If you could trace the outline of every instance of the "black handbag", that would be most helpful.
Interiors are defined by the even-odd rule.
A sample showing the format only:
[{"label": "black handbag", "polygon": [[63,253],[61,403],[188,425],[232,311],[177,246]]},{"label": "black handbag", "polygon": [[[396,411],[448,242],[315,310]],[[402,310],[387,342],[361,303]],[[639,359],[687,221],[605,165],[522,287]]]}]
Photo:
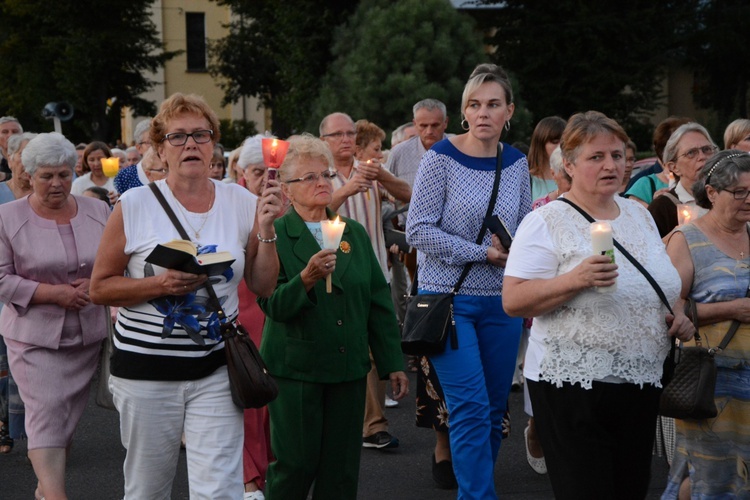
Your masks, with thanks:
[{"label": "black handbag", "polygon": [[[278,386],[268,370],[256,346],[250,338],[246,329],[238,322],[232,322],[228,320],[213,287],[210,282],[206,282],[205,287],[209,295],[210,303],[215,310],[219,318],[221,334],[224,341],[228,375],[233,403],[240,408],[261,408],[275,399],[278,395]],[[153,182],[149,186],[183,239],[190,240],[189,236],[162,194]]]},{"label": "black handbag", "polygon": [[[458,349],[458,342],[453,314],[453,299],[469,272],[473,263],[469,262],[464,267],[461,275],[451,292],[438,294],[418,294],[418,268],[417,270],[407,299],[407,303],[402,331],[401,349],[406,355],[433,355],[441,353],[445,350],[447,339],[451,338],[451,349]],[[481,244],[487,227],[487,219],[491,216],[495,206],[500,181],[502,162],[502,148],[499,142],[493,187],[486,214],[475,243]]]}]

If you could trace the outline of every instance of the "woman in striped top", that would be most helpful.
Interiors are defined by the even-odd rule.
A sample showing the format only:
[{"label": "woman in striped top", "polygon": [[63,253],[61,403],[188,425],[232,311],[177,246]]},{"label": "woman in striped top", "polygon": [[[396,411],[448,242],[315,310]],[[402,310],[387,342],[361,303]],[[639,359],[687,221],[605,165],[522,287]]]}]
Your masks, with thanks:
[{"label": "woman in striped top", "polygon": [[[183,430],[185,434],[191,498],[231,499],[242,498],[242,411],[232,403],[217,315],[208,303],[204,285],[208,277],[150,265],[145,260],[155,246],[180,236],[149,187],[138,187],[125,193],[114,211],[103,237],[92,278],[91,297],[97,303],[119,306],[110,384],[121,420],[122,441],[127,451],[125,462],[125,499],[169,499]],[[220,127],[216,115],[199,96],[176,94],[165,101],[152,123],[149,138],[169,171],[167,178],[155,183],[200,252],[229,251],[235,261],[223,275],[210,277],[227,317],[234,319],[238,313],[237,285],[243,277],[250,289],[259,296],[269,296],[275,287],[278,270],[273,222],[280,208],[278,184],[270,180],[259,198],[242,187],[209,179],[209,168]]]}]

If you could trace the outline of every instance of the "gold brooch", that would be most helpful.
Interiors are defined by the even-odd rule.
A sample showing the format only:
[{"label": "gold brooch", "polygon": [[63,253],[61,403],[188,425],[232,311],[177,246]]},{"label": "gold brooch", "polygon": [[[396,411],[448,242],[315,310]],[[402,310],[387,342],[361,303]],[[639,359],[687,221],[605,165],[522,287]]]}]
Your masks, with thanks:
[{"label": "gold brooch", "polygon": [[346,254],[350,253],[351,251],[351,246],[349,242],[345,241],[341,241],[339,247],[342,252]]}]

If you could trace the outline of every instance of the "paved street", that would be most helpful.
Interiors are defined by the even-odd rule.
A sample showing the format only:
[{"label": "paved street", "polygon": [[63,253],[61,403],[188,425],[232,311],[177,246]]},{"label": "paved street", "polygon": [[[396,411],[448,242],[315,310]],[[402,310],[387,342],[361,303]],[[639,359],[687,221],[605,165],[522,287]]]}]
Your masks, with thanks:
[{"label": "paved street", "polygon": [[[457,492],[436,489],[433,485],[430,470],[431,451],[434,443],[431,431],[414,427],[414,402],[413,393],[397,408],[385,410],[391,422],[391,432],[401,440],[401,446],[391,451],[363,449],[359,494],[359,500],[438,500],[455,498]],[[91,402],[84,415],[74,442],[68,467],[68,495],[73,500],[105,500],[122,498],[123,484],[121,469],[124,452],[119,440],[117,413],[99,408]],[[524,422],[522,393],[513,393],[511,397],[512,427],[511,437],[503,443],[495,474],[496,485],[501,498],[515,500],[532,500],[553,498],[547,478],[537,474],[526,464],[523,437]],[[32,500],[35,486],[33,470],[25,459],[26,445],[21,441],[10,455],[0,455],[0,500]],[[652,484],[648,499],[658,499],[666,481],[667,467],[663,459],[655,457],[652,468]],[[186,466],[183,451],[173,489],[172,499],[188,499]],[[410,374],[411,383],[415,384],[414,375]]]}]

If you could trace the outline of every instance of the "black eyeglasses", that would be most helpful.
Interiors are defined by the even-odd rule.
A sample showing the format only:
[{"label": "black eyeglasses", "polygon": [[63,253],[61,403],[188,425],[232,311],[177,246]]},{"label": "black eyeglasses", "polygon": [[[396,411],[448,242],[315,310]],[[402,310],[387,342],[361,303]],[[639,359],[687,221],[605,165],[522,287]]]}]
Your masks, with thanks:
[{"label": "black eyeglasses", "polygon": [[356,136],[356,132],[352,131],[347,131],[345,132],[338,132],[326,134],[322,135],[323,138],[333,138],[336,140],[340,140],[344,137],[352,139]]},{"label": "black eyeglasses", "polygon": [[724,191],[725,191],[732,194],[735,200],[741,200],[743,201],[747,199],[748,195],[750,195],[750,190],[744,189],[732,190],[724,189]]},{"label": "black eyeglasses", "polygon": [[189,137],[192,137],[196,144],[202,144],[210,142],[213,134],[213,130],[199,130],[192,133],[179,132],[166,134],[164,140],[168,141],[173,146],[181,146],[185,145]]},{"label": "black eyeglasses", "polygon": [[697,156],[700,151],[706,156],[710,156],[716,151],[717,147],[712,145],[708,145],[698,148],[699,147],[689,149],[688,151],[677,157],[679,158],[685,156],[689,159],[693,159]]},{"label": "black eyeglasses", "polygon": [[327,170],[320,173],[309,173],[299,178],[283,181],[288,184],[295,183],[299,182],[307,184],[312,184],[317,182],[321,178],[327,181],[330,181],[337,176],[337,170]]}]

